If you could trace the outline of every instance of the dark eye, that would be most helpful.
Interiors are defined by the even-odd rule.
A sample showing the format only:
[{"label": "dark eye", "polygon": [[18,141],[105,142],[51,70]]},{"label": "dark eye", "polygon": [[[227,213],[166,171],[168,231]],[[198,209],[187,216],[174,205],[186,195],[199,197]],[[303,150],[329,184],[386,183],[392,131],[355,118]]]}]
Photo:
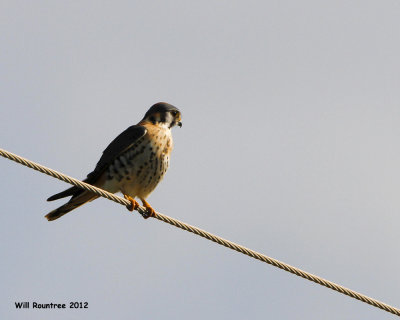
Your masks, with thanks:
[{"label": "dark eye", "polygon": [[174,117],[179,113],[177,111],[171,111],[171,113]]}]

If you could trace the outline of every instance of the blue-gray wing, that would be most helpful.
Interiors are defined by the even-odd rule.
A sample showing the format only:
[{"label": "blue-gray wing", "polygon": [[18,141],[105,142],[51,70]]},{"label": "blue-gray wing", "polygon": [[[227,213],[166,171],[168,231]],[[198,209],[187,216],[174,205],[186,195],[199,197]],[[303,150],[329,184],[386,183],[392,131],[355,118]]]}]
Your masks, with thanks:
[{"label": "blue-gray wing", "polygon": [[[137,125],[133,125],[125,130],[112,141],[104,151],[94,170],[88,174],[86,179],[82,181],[91,184],[95,184],[97,180],[108,166],[120,155],[135,144],[138,140],[146,134],[147,130],[142,126]],[[47,201],[51,201],[70,196],[77,196],[83,190],[74,186],[64,191],[54,195],[47,199]]]},{"label": "blue-gray wing", "polygon": [[89,174],[88,177],[89,178],[94,175],[96,176],[104,171],[107,166],[111,164],[114,160],[128,149],[132,147],[136,142],[146,134],[147,131],[144,126],[134,125],[124,131],[113,140],[103,152],[102,156],[98,162],[94,171]]}]

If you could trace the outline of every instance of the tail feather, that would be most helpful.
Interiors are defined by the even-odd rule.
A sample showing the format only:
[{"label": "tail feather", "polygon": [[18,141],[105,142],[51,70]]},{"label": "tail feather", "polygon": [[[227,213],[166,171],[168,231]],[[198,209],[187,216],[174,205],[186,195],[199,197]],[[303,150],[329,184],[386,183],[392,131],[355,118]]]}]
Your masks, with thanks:
[{"label": "tail feather", "polygon": [[[48,198],[47,201],[52,201],[60,199],[66,197],[70,196],[77,197],[80,193],[84,193],[82,189],[75,186],[73,186]],[[95,182],[99,176],[99,174],[95,172],[91,172],[86,179],[82,181],[88,183],[96,186]]]},{"label": "tail feather", "polygon": [[70,196],[74,196],[78,194],[78,193],[83,190],[75,186],[74,186],[70,188],[54,195],[48,198],[47,201],[52,201],[60,199],[66,197]]},{"label": "tail feather", "polygon": [[69,212],[81,206],[86,203],[95,199],[99,197],[98,196],[88,191],[85,191],[80,194],[71,198],[70,201],[58,208],[52,211],[45,216],[45,217],[48,221],[52,221],[57,219]]}]

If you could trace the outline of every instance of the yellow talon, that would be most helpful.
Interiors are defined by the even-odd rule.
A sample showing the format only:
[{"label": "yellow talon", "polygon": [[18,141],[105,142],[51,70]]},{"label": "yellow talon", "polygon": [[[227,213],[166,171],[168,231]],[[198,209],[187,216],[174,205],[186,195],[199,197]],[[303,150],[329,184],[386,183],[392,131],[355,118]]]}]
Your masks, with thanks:
[{"label": "yellow talon", "polygon": [[131,197],[127,195],[124,194],[124,198],[131,202],[128,206],[127,204],[127,208],[129,211],[133,211],[135,210],[140,206],[138,202]]},{"label": "yellow talon", "polygon": [[146,219],[150,217],[155,217],[155,211],[147,201],[143,199],[141,199],[142,202],[144,207],[147,209],[147,214],[145,217],[144,215],[142,216]]}]

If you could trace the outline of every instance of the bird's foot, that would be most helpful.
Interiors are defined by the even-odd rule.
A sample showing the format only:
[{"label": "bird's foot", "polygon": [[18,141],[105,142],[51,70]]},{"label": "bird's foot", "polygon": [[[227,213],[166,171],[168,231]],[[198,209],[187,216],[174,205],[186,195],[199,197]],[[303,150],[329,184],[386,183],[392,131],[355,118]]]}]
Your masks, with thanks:
[{"label": "bird's foot", "polygon": [[138,202],[131,197],[127,195],[124,194],[124,198],[131,202],[128,206],[127,204],[127,208],[129,211],[133,211],[135,210],[140,206]]},{"label": "bird's foot", "polygon": [[142,202],[144,207],[147,209],[147,212],[144,214],[141,215],[146,219],[148,219],[150,217],[155,217],[155,211],[147,201],[143,199],[141,199]]}]

